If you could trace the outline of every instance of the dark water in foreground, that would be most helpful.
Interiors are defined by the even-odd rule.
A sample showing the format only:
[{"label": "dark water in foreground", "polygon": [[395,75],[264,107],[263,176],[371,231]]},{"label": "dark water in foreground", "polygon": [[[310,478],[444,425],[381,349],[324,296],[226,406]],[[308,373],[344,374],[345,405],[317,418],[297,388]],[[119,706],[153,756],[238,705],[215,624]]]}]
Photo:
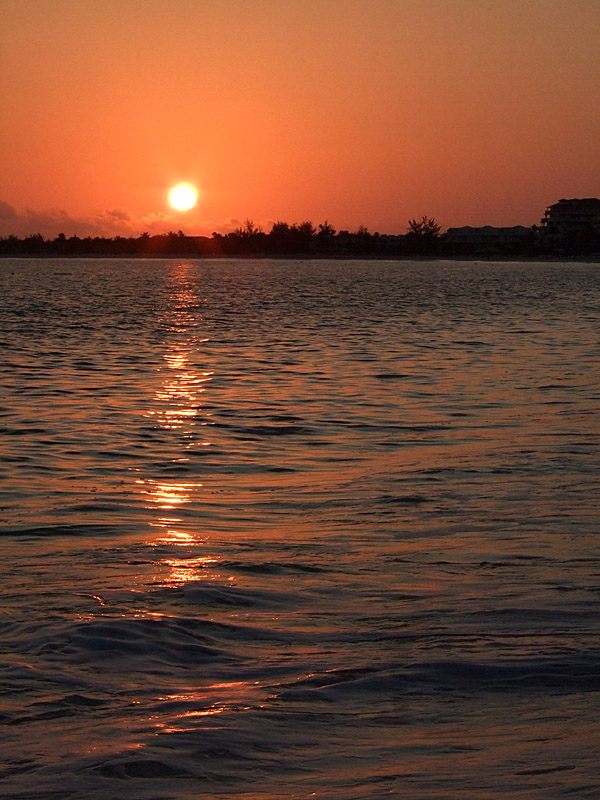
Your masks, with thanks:
[{"label": "dark water in foreground", "polygon": [[148,800],[321,798],[327,800],[530,798],[598,798],[599,629],[600,569],[599,535],[600,268],[596,265],[363,262],[0,261],[0,579],[1,797],[15,799]]}]

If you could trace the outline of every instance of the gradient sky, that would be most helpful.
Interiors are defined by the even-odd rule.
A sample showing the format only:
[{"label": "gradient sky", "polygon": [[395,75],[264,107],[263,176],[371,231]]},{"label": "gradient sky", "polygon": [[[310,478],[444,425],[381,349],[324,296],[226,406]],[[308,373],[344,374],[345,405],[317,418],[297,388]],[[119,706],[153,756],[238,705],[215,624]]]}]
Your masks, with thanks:
[{"label": "gradient sky", "polygon": [[[600,196],[600,2],[594,0],[185,0],[0,0],[1,30],[0,234],[134,234],[182,229],[189,233],[227,232],[248,217],[268,230],[272,220],[330,222],[337,228],[403,233],[411,216],[432,215],[442,226],[535,224],[547,205],[563,197]],[[198,186],[201,202],[190,212],[174,213],[167,204],[167,189],[182,180]]]}]

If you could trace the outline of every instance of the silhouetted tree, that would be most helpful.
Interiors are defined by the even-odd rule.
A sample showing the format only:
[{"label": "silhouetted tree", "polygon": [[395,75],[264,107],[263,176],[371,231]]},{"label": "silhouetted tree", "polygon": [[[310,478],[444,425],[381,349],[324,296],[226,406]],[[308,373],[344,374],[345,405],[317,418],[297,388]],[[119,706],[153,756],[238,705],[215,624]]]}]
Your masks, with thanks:
[{"label": "silhouetted tree", "polygon": [[441,226],[437,224],[434,218],[424,216],[419,220],[413,219],[409,221],[409,226],[406,233],[410,236],[433,239],[437,237],[441,229]]},{"label": "silhouetted tree", "polygon": [[288,223],[282,221],[273,222],[272,228],[269,234],[269,249],[271,253],[286,252],[289,250],[291,235],[291,229]]},{"label": "silhouetted tree", "polygon": [[241,226],[231,233],[227,234],[222,243],[224,252],[231,254],[260,253],[265,250],[265,245],[266,235],[260,226],[256,226],[252,220],[246,219],[243,226]]},{"label": "silhouetted tree", "polygon": [[324,221],[326,222],[319,224],[319,233],[316,235],[322,238],[326,238],[335,236],[336,232],[335,228],[329,224],[328,220]]},{"label": "silhouetted tree", "polygon": [[246,219],[243,226],[236,229],[235,234],[242,238],[249,238],[257,235],[263,231],[259,226],[255,226],[254,222],[250,219]]},{"label": "silhouetted tree", "polygon": [[323,223],[319,224],[319,229],[316,235],[316,243],[317,251],[326,254],[333,254],[339,246],[339,242],[336,242],[336,230],[327,220]]},{"label": "silhouetted tree", "polygon": [[409,226],[407,230],[407,242],[410,250],[416,253],[425,254],[433,254],[437,249],[438,242],[441,226],[436,223],[435,219],[424,215],[420,220],[413,219],[409,220]]},{"label": "silhouetted tree", "polygon": [[297,224],[290,224],[280,221],[276,221],[273,225],[268,237],[268,248],[270,253],[286,253],[295,254],[308,253],[311,249],[311,241],[315,234],[315,230],[311,222],[307,221]]}]

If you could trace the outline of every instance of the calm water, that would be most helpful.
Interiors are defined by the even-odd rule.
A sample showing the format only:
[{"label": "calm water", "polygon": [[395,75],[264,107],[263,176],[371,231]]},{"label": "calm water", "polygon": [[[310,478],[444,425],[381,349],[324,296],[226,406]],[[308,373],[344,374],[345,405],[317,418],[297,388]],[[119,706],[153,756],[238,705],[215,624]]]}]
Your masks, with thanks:
[{"label": "calm water", "polygon": [[200,798],[371,800],[386,798],[469,800],[489,798],[600,798],[598,766],[600,553],[599,538],[600,269],[599,265],[381,262],[2,260],[0,264],[0,569],[1,797],[34,800],[188,800]]}]

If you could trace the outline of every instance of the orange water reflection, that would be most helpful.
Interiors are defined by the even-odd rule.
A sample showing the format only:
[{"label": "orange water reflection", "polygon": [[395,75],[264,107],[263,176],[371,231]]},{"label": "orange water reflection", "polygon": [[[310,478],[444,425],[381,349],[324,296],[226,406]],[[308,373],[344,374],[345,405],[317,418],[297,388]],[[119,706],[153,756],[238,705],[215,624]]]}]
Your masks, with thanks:
[{"label": "orange water reflection", "polygon": [[[195,489],[201,488],[202,484],[194,482],[183,483],[173,482],[159,481],[152,479],[144,480],[140,479],[136,481],[137,484],[146,486],[146,494],[152,505],[145,506],[148,508],[159,508],[163,510],[170,510],[175,509],[191,501],[190,492]],[[163,517],[165,523],[182,521],[177,517]]]},{"label": "orange water reflection", "polygon": [[157,697],[157,700],[169,705],[181,703],[185,708],[178,712],[169,714],[168,719],[164,719],[160,713],[150,717],[158,732],[163,733],[181,732],[189,729],[189,723],[202,718],[212,717],[232,711],[237,712],[251,710],[252,706],[247,704],[251,694],[260,688],[259,682],[234,681],[214,683],[201,688],[181,693],[170,694]]},{"label": "orange water reflection", "polygon": [[205,390],[205,384],[211,380],[213,371],[196,369],[190,358],[207,339],[199,335],[201,319],[202,298],[198,297],[197,284],[192,280],[193,265],[188,262],[180,262],[168,267],[168,277],[165,293],[169,299],[168,306],[159,319],[160,324],[167,336],[166,350],[164,354],[164,366],[160,369],[163,376],[162,385],[155,391],[153,407],[145,412],[145,416],[153,418],[165,429],[190,431],[197,423],[201,407],[200,396]]},{"label": "orange water reflection", "polygon": [[205,390],[204,384],[210,381],[213,375],[212,371],[196,371],[189,363],[190,345],[178,342],[171,342],[164,356],[167,371],[161,385],[155,393],[155,407],[145,412],[146,416],[155,419],[161,427],[172,430],[188,428],[195,424],[200,414],[200,396]]},{"label": "orange water reflection", "polygon": [[[182,516],[177,516],[177,511],[191,501],[191,492],[199,489],[203,484],[190,482],[186,483],[138,479],[136,482],[147,498],[146,509],[159,509],[161,513],[149,523],[151,527],[158,529],[158,534],[147,543],[150,547],[173,546],[182,550],[181,557],[168,557],[161,560],[161,565],[168,568],[168,574],[160,577],[160,581],[172,585],[207,579],[207,568],[219,563],[217,559],[209,555],[198,554],[198,549],[206,547],[207,539],[182,528],[184,521]],[[212,572],[210,578],[215,579],[217,575]]]},{"label": "orange water reflection", "polygon": [[[207,579],[207,568],[219,563],[217,559],[209,555],[198,555],[198,549],[206,546],[206,538],[182,529],[183,520],[181,516],[161,514],[150,523],[151,527],[159,529],[159,534],[147,543],[152,547],[165,546],[174,546],[182,549],[181,557],[169,557],[162,560],[161,564],[169,569],[167,576],[160,581],[172,585]],[[143,489],[149,502],[145,508],[158,508],[161,512],[177,510],[191,501],[190,491],[198,489],[203,484],[197,483],[181,483],[138,479],[137,484]],[[216,574],[211,574],[212,579],[216,578]]]},{"label": "orange water reflection", "polygon": [[[207,436],[208,414],[202,410],[202,396],[213,375],[213,371],[197,368],[198,354],[207,339],[200,335],[202,328],[202,299],[199,295],[194,264],[183,261],[165,265],[166,275],[164,294],[168,301],[159,321],[165,335],[165,349],[159,373],[160,381],[149,407],[143,414],[167,432],[165,440],[171,463],[184,472],[193,457],[193,448],[210,446]],[[136,481],[139,490],[143,495],[145,508],[154,511],[151,527],[158,529],[157,535],[147,543],[151,546],[175,546],[181,549],[181,557],[167,557],[160,563],[168,568],[167,583],[178,584],[205,579],[207,567],[216,563],[216,559],[198,552],[207,544],[205,539],[187,530],[184,524],[186,507],[195,501],[202,489],[202,482],[186,479],[180,480],[161,477],[140,478]]]}]

